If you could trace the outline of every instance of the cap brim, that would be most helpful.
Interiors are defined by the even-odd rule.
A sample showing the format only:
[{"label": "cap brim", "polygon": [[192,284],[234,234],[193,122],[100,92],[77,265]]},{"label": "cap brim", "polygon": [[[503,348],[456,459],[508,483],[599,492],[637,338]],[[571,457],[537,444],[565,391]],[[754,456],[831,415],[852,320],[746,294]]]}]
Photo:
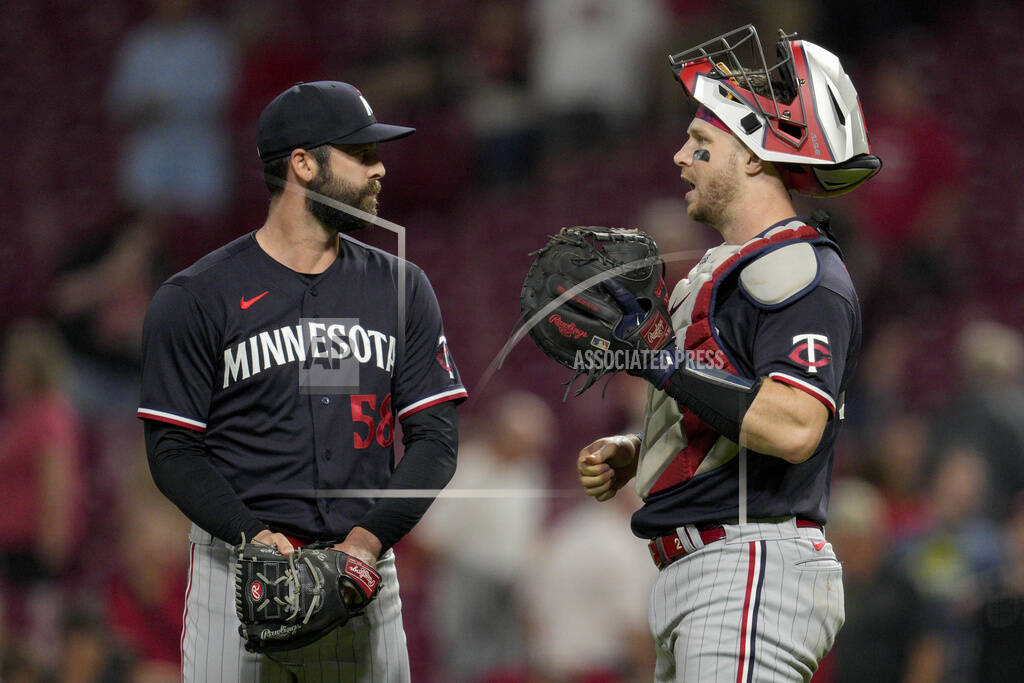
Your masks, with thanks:
[{"label": "cap brim", "polygon": [[363,128],[341,138],[330,140],[331,144],[362,144],[391,141],[406,137],[415,132],[416,128],[377,123],[371,123]]}]

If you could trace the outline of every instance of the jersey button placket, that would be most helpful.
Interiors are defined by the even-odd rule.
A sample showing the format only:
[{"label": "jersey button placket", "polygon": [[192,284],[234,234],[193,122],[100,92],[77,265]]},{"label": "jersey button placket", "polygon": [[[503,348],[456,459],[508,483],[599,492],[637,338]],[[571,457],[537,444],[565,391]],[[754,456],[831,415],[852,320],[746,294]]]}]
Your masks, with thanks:
[{"label": "jersey button placket", "polygon": [[[310,299],[310,297],[317,297],[318,293],[318,289],[314,286],[307,289],[307,293],[305,299],[306,306],[312,308],[314,305]],[[317,319],[321,316],[319,314],[317,311],[313,311],[311,315],[312,318]]]},{"label": "jersey button placket", "polygon": [[330,403],[330,398],[327,396],[323,396],[321,399],[321,404],[325,406],[329,405]]}]

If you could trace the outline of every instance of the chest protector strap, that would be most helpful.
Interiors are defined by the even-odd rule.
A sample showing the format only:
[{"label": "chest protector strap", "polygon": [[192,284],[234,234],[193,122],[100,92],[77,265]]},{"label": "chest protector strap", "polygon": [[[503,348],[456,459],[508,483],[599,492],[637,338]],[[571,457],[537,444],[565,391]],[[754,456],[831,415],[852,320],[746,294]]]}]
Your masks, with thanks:
[{"label": "chest protector strap", "polygon": [[[745,376],[736,367],[719,341],[715,324],[715,311],[721,284],[734,281],[752,305],[768,310],[782,307],[800,298],[815,287],[820,277],[817,256],[813,245],[823,243],[838,248],[815,228],[805,225],[781,227],[749,243],[715,269],[710,280],[698,290],[690,322],[681,345],[687,361],[673,376],[664,391],[653,391],[649,405],[674,414],[648,417],[648,422],[662,426],[653,433],[646,431],[637,483],[639,492],[644,497],[673,487],[731,460],[738,451],[737,441],[743,417],[759,387],[758,378]],[[673,419],[680,423],[682,448],[665,449],[669,444],[655,443],[668,434],[665,423]],[[683,410],[674,411],[673,399],[681,400]],[[647,484],[639,477],[646,472]]]}]

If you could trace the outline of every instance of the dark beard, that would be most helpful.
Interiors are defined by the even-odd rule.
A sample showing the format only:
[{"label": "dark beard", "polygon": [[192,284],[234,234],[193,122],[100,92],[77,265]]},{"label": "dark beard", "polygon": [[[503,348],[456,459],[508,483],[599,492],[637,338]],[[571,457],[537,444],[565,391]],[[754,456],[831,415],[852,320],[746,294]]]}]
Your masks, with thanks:
[{"label": "dark beard", "polygon": [[[380,182],[375,180],[369,181],[363,188],[358,188],[344,181],[335,178],[326,165],[321,165],[319,174],[308,184],[308,189],[340,203],[357,208],[372,214],[377,215],[377,204],[370,198],[380,190]],[[368,227],[371,223],[361,218],[330,206],[317,198],[306,195],[306,207],[309,212],[326,230],[341,233],[350,232]]]}]

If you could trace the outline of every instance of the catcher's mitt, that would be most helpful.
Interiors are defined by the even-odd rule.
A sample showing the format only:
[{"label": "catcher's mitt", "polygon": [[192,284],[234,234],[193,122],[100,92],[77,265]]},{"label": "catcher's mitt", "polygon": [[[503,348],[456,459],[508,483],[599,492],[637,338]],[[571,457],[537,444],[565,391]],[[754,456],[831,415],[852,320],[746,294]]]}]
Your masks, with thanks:
[{"label": "catcher's mitt", "polygon": [[[314,642],[347,622],[350,617],[361,613],[376,596],[382,580],[378,572],[366,563],[341,551],[307,546],[285,556],[273,546],[257,542],[242,543],[236,550],[235,606],[240,623],[239,632],[249,652],[271,652],[298,648]],[[342,592],[343,587],[349,587],[353,596],[347,604]]]},{"label": "catcher's mitt", "polygon": [[663,279],[664,265],[659,257],[656,243],[646,234],[637,230],[597,227],[569,227],[552,236],[547,245],[532,254],[537,256],[526,277],[521,294],[523,318],[534,341],[545,354],[574,371],[566,394],[577,376],[585,375],[586,379],[577,396],[607,373],[644,360],[622,356],[619,351],[656,351],[666,347],[674,338],[668,307],[668,292]]}]

